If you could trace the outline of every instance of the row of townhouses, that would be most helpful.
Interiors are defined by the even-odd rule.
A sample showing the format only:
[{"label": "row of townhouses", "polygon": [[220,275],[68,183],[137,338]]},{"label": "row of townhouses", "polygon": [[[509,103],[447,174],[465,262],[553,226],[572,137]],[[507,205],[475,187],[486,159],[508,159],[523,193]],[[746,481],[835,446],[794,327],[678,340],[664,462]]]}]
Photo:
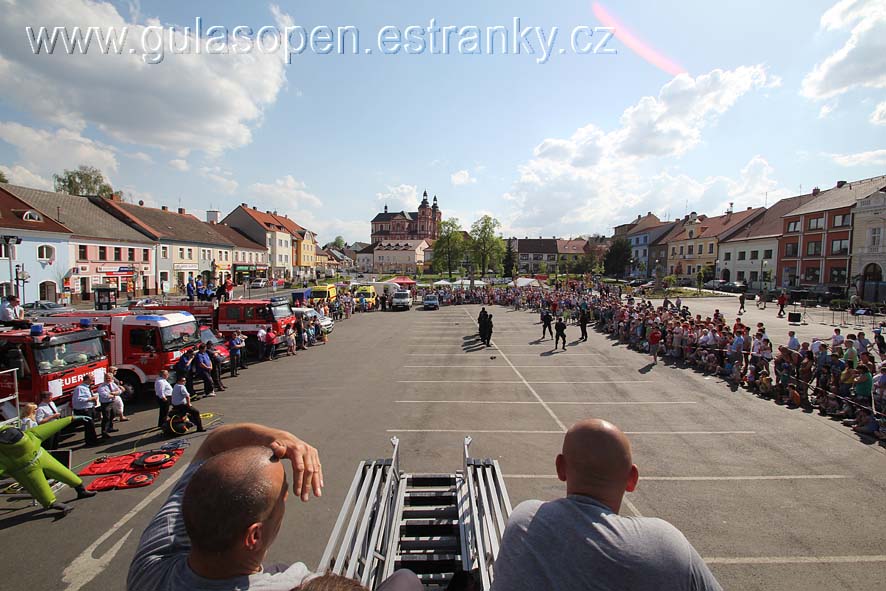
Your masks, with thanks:
[{"label": "row of townhouses", "polygon": [[220,211],[206,211],[207,220],[201,220],[184,209],[154,208],[126,202],[116,195],[109,198],[70,195],[0,183],[0,294],[18,292],[24,301],[40,299],[79,301],[90,300],[95,286],[109,286],[134,295],[180,293],[189,279],[199,277],[207,281],[223,281],[229,277],[236,282],[259,277],[289,280],[313,279],[350,263],[351,259],[342,253],[320,248],[315,234],[286,216],[242,204],[222,219]]},{"label": "row of townhouses", "polygon": [[783,199],[767,208],[750,208],[740,211],[729,210],[722,215],[710,217],[693,212],[678,220],[662,221],[650,212],[614,229],[614,238],[625,238],[631,246],[631,259],[625,273],[635,277],[660,277],[672,275],[695,282],[700,273],[705,280],[743,281],[752,289],[768,288],[815,287],[839,292],[853,286],[864,299],[879,300],[886,296],[886,287],[883,283],[883,271],[886,266],[886,244],[883,237],[886,224],[886,175],[850,182],[840,181],[833,187]]}]

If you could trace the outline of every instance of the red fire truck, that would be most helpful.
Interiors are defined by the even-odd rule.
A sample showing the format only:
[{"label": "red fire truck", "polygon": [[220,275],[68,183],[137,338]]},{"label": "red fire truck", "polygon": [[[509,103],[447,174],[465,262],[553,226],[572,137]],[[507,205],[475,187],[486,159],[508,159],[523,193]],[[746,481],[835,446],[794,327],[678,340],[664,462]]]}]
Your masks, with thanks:
[{"label": "red fire truck", "polygon": [[162,369],[170,369],[187,349],[198,345],[201,341],[201,333],[196,319],[189,312],[156,312],[148,314],[140,314],[125,310],[105,311],[74,311],[45,316],[34,320],[49,325],[90,325],[106,331],[109,347],[111,364],[118,368],[117,376],[131,392],[137,392],[141,387],[154,382]]},{"label": "red fire truck", "polygon": [[92,373],[98,382],[102,381],[109,364],[103,344],[104,331],[93,328],[67,327],[58,326],[48,327],[36,325],[27,328],[0,327],[0,370],[15,370],[11,372],[0,373],[0,398],[5,398],[14,394],[17,381],[20,402],[38,402],[42,391],[52,391],[54,400],[60,409],[69,405],[71,392],[82,380],[83,375]]},{"label": "red fire truck", "polygon": [[244,299],[221,302],[217,306],[210,302],[149,303],[130,307],[130,311],[142,313],[154,313],[160,311],[181,311],[190,313],[202,323],[211,324],[214,329],[219,330],[226,336],[230,336],[236,329],[247,337],[247,349],[252,355],[258,351],[256,335],[260,327],[272,327],[277,337],[276,342],[278,347],[286,343],[284,334],[287,327],[295,324],[296,318],[286,297],[275,297],[268,300],[250,300]]}]

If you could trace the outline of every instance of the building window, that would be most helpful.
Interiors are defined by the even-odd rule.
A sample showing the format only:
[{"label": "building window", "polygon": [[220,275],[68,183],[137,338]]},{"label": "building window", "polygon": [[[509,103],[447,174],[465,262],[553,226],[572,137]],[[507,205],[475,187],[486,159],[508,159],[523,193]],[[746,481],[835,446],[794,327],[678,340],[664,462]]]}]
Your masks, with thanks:
[{"label": "building window", "polygon": [[738,281],[743,281],[745,278],[745,271],[741,270],[740,270],[736,272],[736,277]]},{"label": "building window", "polygon": [[744,251],[739,251],[738,254],[738,260],[741,261],[746,260],[746,252]]},{"label": "building window", "polygon": [[24,213],[23,217],[23,221],[38,222],[44,221],[41,215],[35,211],[29,210]]},{"label": "building window", "polygon": [[785,246],[785,257],[798,257],[798,243],[787,243]]},{"label": "building window", "polygon": [[800,221],[793,221],[788,223],[787,232],[799,232],[800,228]]},{"label": "building window", "polygon": [[193,249],[191,248],[187,248],[186,253],[187,251],[187,258],[188,260],[192,260],[193,258]]},{"label": "building window", "polygon": [[150,253],[149,249],[142,249],[142,261],[144,262],[148,262],[150,258]]},{"label": "building window", "polygon": [[771,259],[772,257],[773,251],[770,249],[769,249],[762,251],[764,252],[763,257],[765,259]]},{"label": "building window", "polygon": [[185,257],[185,249],[182,247],[180,247],[179,250],[179,257],[180,259],[184,259]]},{"label": "building window", "polygon": [[724,261],[730,261],[731,259],[731,252],[725,252],[724,255]]},{"label": "building window", "polygon": [[758,260],[759,258],[759,251],[757,250],[753,250],[751,251],[750,252],[750,260]]},{"label": "building window", "polygon": [[708,246],[708,254],[713,254],[714,252],[714,244],[712,241]]},{"label": "building window", "polygon": [[845,285],[847,281],[847,272],[845,267],[834,267],[830,269],[829,278],[829,283],[836,284]]},{"label": "building window", "polygon": [[703,254],[703,244],[701,243],[700,242],[697,246],[697,251],[699,255]]},{"label": "building window", "polygon": [[9,256],[6,243],[0,242],[0,258],[7,259],[9,258]]},{"label": "building window", "polygon": [[851,225],[851,214],[842,214],[840,215],[835,215],[833,218],[833,227],[842,227]]},{"label": "building window", "polygon": [[679,248],[679,254],[682,255],[684,254],[684,247],[682,244]]},{"label": "building window", "polygon": [[131,262],[135,261],[135,249],[133,248],[129,248],[127,254],[127,260]]},{"label": "building window", "polygon": [[817,267],[810,267],[805,270],[804,277],[804,281],[812,283],[819,283],[820,279],[820,269]]},{"label": "building window", "polygon": [[88,261],[88,251],[86,245],[78,245],[78,261]]},{"label": "building window", "polygon": [[849,239],[839,239],[832,241],[831,255],[847,255],[849,251]]},{"label": "building window", "polygon": [[114,261],[122,261],[122,248],[118,247],[114,247]]},{"label": "building window", "polygon": [[165,259],[169,259],[169,247],[167,246],[161,246],[161,257]]},{"label": "building window", "polygon": [[47,245],[40,245],[37,250],[37,256],[38,260],[51,260],[55,258],[55,248],[51,246]]},{"label": "building window", "polygon": [[99,246],[98,253],[98,260],[100,261],[104,261],[108,260],[107,257],[107,247],[103,246]]},{"label": "building window", "polygon": [[690,239],[694,238],[694,231],[689,229],[688,236]]},{"label": "building window", "polygon": [[809,220],[808,229],[811,230],[819,230],[824,228],[824,216],[819,218],[814,218]]},{"label": "building window", "polygon": [[749,280],[752,282],[756,282],[758,279],[758,271],[750,271],[749,276]]},{"label": "building window", "polygon": [[687,255],[693,255],[694,253],[694,245],[688,245],[687,250]]},{"label": "building window", "polygon": [[822,252],[821,253],[822,241],[811,241],[807,243],[807,256],[821,256]]},{"label": "building window", "polygon": [[881,243],[881,228],[871,228],[869,231],[869,236],[868,243],[870,247],[879,247]]}]

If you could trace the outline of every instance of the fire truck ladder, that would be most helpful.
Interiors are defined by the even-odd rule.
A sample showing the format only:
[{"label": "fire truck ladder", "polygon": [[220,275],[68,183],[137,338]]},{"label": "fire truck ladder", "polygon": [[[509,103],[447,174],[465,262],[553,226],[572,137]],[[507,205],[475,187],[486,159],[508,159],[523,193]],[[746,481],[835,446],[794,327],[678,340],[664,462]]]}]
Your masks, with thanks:
[{"label": "fire truck ladder", "polygon": [[394,436],[391,440],[393,451],[391,459],[363,460],[359,465],[319,565],[318,572],[331,572],[352,578],[373,589],[397,569],[406,568],[416,573],[427,589],[444,589],[455,573],[474,570],[484,590],[490,589],[493,574],[492,567],[512,507],[497,460],[470,458],[471,436],[463,440],[463,469],[449,474],[405,473],[400,470],[399,439]]}]

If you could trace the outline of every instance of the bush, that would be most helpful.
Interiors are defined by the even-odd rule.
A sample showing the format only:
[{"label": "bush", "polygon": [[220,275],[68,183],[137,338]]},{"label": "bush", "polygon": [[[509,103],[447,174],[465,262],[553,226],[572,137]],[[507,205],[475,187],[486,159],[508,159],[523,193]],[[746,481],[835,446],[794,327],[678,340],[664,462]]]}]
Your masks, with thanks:
[{"label": "bush", "polygon": [[830,309],[839,311],[848,309],[849,305],[849,301],[844,299],[833,299],[830,303]]}]

